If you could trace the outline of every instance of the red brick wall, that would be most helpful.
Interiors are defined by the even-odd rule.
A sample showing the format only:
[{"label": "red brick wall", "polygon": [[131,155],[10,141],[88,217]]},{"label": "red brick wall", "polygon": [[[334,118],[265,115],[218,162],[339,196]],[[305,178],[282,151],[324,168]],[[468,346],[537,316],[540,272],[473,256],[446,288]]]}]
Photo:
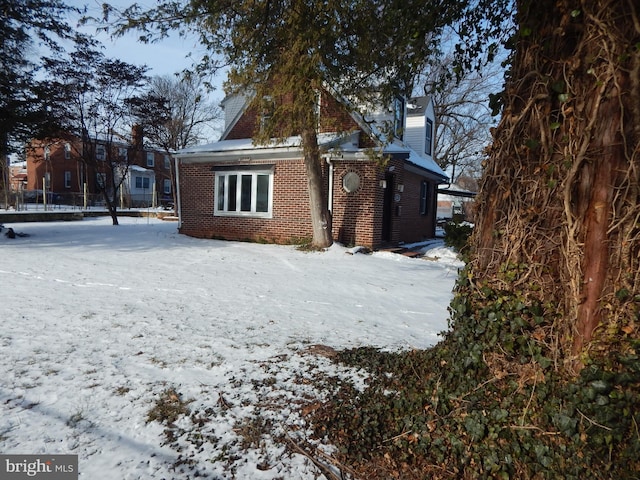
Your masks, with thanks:
[{"label": "red brick wall", "polygon": [[[34,142],[27,150],[27,190],[43,190],[43,179],[48,171],[50,175],[50,183],[48,191],[59,193],[77,193],[82,191],[82,186],[78,185],[77,162],[74,149],[72,148],[69,159],[65,158],[65,140],[53,140],[46,143]],[[64,171],[71,171],[71,179],[70,188],[65,188],[64,177]],[[45,162],[45,145],[49,146],[49,160]]]},{"label": "red brick wall", "polygon": [[428,206],[426,214],[422,215],[420,212],[421,198],[420,200],[422,180],[428,180],[424,177],[411,172],[405,172],[404,179],[404,191],[400,193],[402,200],[402,207],[400,225],[400,240],[406,243],[418,242],[433,237],[435,233],[435,225],[433,220],[436,207],[436,198],[435,193],[438,187],[434,183],[430,182],[428,188]]},{"label": "red brick wall", "polygon": [[[215,175],[213,164],[181,164],[179,175],[181,199],[181,233],[200,238],[218,238],[232,240],[266,241],[278,243],[290,243],[312,238],[310,215],[307,182],[303,161],[297,160],[282,160],[262,163],[275,164],[272,218],[264,218],[214,215]],[[373,248],[381,247],[384,189],[379,183],[385,178],[385,168],[393,167],[394,180],[393,193],[399,195],[399,202],[394,200],[391,215],[392,228],[391,243],[419,241],[433,236],[435,227],[431,215],[420,215],[420,183],[424,177],[404,171],[402,160],[392,160],[384,167],[374,161],[334,161],[332,212],[333,216],[332,232],[335,240],[347,245],[361,245]],[[355,192],[347,193],[343,187],[343,178],[347,172],[356,172],[360,178],[360,186]],[[432,197],[432,208],[435,209],[434,185],[429,193]],[[232,163],[216,163],[216,166],[237,165]],[[398,185],[404,185],[403,193],[398,191]]]},{"label": "red brick wall", "polygon": [[[215,183],[215,173],[212,169],[213,164],[184,164],[180,166],[179,176],[181,200],[181,233],[202,238],[220,238],[232,240],[242,240],[265,241],[280,243],[288,243],[305,238],[311,238],[312,232],[309,209],[308,190],[304,167],[302,160],[283,160],[267,163],[275,164],[272,218],[264,218],[214,215]],[[259,163],[252,161],[252,166]]]},{"label": "red brick wall", "polygon": [[[347,245],[363,245],[372,248],[377,247],[380,242],[380,230],[376,227],[380,222],[382,214],[382,202],[380,182],[382,171],[375,162],[365,161],[335,161],[334,166],[333,203],[333,235],[335,240]],[[348,172],[356,172],[360,178],[360,186],[356,191],[349,193],[343,189],[343,179]]]}]

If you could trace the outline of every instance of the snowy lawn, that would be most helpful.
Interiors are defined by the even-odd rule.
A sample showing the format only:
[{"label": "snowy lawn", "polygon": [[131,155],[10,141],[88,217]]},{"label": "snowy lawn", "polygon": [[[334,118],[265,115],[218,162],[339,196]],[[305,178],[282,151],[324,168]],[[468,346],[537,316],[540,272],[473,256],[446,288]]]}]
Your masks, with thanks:
[{"label": "snowy lawn", "polygon": [[435,344],[447,326],[447,308],[460,263],[440,242],[429,246],[428,259],[414,259],[391,253],[355,254],[337,244],[325,252],[304,253],[294,247],[194,239],[178,234],[175,222],[120,217],[121,225],[114,228],[107,217],[74,222],[4,224],[30,236],[12,239],[0,235],[0,355],[0,452],[27,454],[78,454],[80,478],[96,480],[193,478],[198,475],[211,479],[322,479],[317,466],[291,446],[308,434],[299,408],[322,398],[315,382],[351,375],[359,383],[358,373],[338,368],[318,352],[318,344],[336,349],[368,345],[390,349],[423,348]]}]

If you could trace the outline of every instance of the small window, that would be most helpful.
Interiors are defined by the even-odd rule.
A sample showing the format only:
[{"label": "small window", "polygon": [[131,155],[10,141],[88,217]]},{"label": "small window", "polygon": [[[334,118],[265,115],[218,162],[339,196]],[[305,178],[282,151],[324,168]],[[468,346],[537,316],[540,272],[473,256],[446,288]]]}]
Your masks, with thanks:
[{"label": "small window", "polygon": [[421,181],[420,200],[420,215],[427,215],[429,211],[429,185],[427,181]]},{"label": "small window", "polygon": [[64,148],[64,157],[67,161],[68,160],[71,158],[71,147],[70,143],[65,143]]},{"label": "small window", "polygon": [[393,110],[393,136],[401,140],[402,140],[403,136],[404,124],[405,104],[404,99],[400,97],[396,97],[394,101]]},{"label": "small window", "polygon": [[163,182],[163,193],[166,194],[171,194],[171,180],[169,179],[164,179]]},{"label": "small window", "polygon": [[425,153],[430,156],[432,156],[433,146],[433,121],[430,119],[426,119],[425,134]]},{"label": "small window", "polygon": [[147,177],[136,176],[135,179],[135,188],[140,189],[148,189],[150,184],[149,178]]},{"label": "small window", "polygon": [[216,174],[215,186],[216,190],[215,215],[231,215],[265,217],[271,218],[273,182],[273,173],[269,171],[236,171],[234,172],[220,172]]},{"label": "small window", "polygon": [[260,108],[261,108],[260,115],[260,131],[262,132],[268,129],[271,118],[272,118],[275,107],[273,100],[270,96],[264,96]]},{"label": "small window", "polygon": [[171,166],[171,161],[169,155],[164,155],[164,167],[166,170],[170,170]]},{"label": "small window", "polygon": [[51,153],[49,145],[44,148],[44,159],[45,161],[49,161],[50,159],[50,155]]},{"label": "small window", "polygon": [[97,186],[100,191],[102,191],[106,189],[107,182],[106,173],[96,173],[96,180]]},{"label": "small window", "polygon": [[65,171],[64,174],[64,187],[68,189],[72,188],[71,187],[71,171]]},{"label": "small window", "polygon": [[128,160],[128,152],[127,148],[123,147],[119,147],[118,150],[118,156],[120,161],[125,162]]},{"label": "small window", "polygon": [[153,152],[147,152],[146,155],[146,166],[152,168],[155,166],[155,160],[154,162],[155,156]]},{"label": "small window", "polygon": [[106,150],[104,145],[96,145],[96,160],[104,161],[106,158]]},{"label": "small window", "polygon": [[51,188],[51,174],[50,172],[46,172],[45,175],[45,189],[47,189],[47,190]]}]

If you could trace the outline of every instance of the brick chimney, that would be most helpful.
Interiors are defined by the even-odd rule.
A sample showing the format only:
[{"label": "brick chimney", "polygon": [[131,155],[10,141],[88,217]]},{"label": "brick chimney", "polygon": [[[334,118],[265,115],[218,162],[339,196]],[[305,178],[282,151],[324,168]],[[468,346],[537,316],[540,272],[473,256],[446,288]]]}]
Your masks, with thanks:
[{"label": "brick chimney", "polygon": [[144,140],[143,127],[138,124],[134,124],[132,128],[132,139],[131,143],[132,153],[132,162],[130,163],[141,165],[142,167],[144,160]]}]

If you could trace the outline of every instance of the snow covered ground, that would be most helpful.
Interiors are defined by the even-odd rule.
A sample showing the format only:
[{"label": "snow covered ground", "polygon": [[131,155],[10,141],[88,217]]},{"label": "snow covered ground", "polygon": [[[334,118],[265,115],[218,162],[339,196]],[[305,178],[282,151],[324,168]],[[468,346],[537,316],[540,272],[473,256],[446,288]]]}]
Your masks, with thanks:
[{"label": "snow covered ground", "polygon": [[[371,345],[389,349],[429,347],[447,327],[447,308],[460,263],[440,242],[427,247],[429,260],[388,253],[358,254],[336,244],[326,252],[304,253],[294,247],[194,239],[176,233],[177,223],[143,218],[121,218],[121,226],[113,227],[107,217],[74,222],[4,224],[30,236],[12,239],[0,235],[0,453],[79,455],[80,478],[96,480],[193,478],[197,474],[210,479],[321,479],[319,471],[305,456],[287,449],[281,437],[303,438],[307,433],[298,409],[319,395],[310,379],[317,376],[356,375],[313,353],[316,345],[341,348]],[[170,428],[158,421],[148,421],[149,412],[165,397],[181,397],[193,414],[181,416]]]}]

